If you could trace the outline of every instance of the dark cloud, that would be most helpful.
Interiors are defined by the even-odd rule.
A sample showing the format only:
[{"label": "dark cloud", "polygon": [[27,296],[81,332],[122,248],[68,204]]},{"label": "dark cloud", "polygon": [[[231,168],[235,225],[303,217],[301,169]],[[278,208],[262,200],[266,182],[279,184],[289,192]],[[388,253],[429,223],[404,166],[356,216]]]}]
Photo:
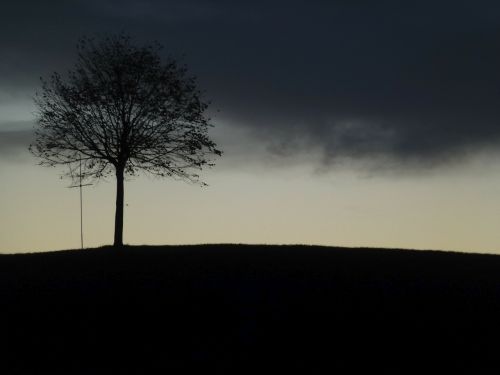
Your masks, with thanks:
[{"label": "dark cloud", "polygon": [[[38,76],[72,65],[75,41],[78,35],[125,30],[141,40],[158,39],[173,55],[185,54],[185,59],[221,113],[215,118],[248,130],[254,141],[266,142],[268,152],[285,157],[297,151],[319,150],[326,165],[339,158],[395,160],[403,164],[439,164],[484,148],[495,148],[500,138],[500,3],[491,1],[424,1],[415,2],[387,1],[246,1],[134,1],[96,1],[15,2],[4,6],[0,19],[1,24],[0,43],[3,53],[0,65],[0,88],[36,88]],[[244,144],[250,140],[234,138],[232,142]]]}]

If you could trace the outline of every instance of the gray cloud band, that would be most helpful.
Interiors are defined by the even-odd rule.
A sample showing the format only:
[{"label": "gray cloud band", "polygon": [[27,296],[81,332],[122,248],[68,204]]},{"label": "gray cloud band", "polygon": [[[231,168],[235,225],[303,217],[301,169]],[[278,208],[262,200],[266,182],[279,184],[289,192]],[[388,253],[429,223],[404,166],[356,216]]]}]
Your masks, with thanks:
[{"label": "gray cloud band", "polygon": [[7,160],[17,159],[27,155],[29,145],[32,141],[33,137],[33,130],[20,130],[18,131],[0,131],[0,157]]}]

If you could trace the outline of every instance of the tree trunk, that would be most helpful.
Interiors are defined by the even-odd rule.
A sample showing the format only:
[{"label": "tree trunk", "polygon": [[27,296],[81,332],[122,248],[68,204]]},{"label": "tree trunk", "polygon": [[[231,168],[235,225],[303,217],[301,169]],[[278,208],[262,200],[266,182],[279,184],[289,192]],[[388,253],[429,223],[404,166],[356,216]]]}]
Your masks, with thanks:
[{"label": "tree trunk", "polygon": [[121,167],[117,167],[116,170],[117,189],[116,198],[115,224],[114,241],[114,246],[118,247],[123,245],[123,224],[124,202],[124,168]]}]

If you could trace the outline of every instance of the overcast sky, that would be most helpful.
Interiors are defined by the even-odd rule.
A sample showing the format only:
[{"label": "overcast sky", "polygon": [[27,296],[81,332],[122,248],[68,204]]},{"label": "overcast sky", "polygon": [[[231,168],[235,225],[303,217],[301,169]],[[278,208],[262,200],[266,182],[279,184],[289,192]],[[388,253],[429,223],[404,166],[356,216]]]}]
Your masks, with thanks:
[{"label": "overcast sky", "polygon": [[[216,174],[221,182],[245,169],[257,177],[262,173],[288,173],[304,166],[303,179],[323,185],[326,175],[339,179],[342,173],[351,173],[346,191],[375,178],[380,180],[377,189],[395,189],[403,196],[411,194],[411,185],[399,186],[403,178],[428,187],[430,197],[438,202],[456,181],[483,192],[469,206],[477,211],[484,204],[491,208],[498,188],[484,194],[483,186],[496,186],[500,170],[496,170],[500,137],[500,4],[496,1],[390,1],[337,0],[327,1],[203,1],[199,0],[159,1],[82,0],[78,1],[3,1],[0,23],[0,155],[4,168],[0,170],[4,193],[2,204],[6,204],[6,192],[20,182],[7,182],[6,170],[16,163],[16,171],[35,163],[25,151],[30,140],[34,114],[32,98],[39,85],[39,77],[69,69],[75,61],[75,44],[79,36],[124,31],[140,43],[156,40],[163,44],[165,53],[185,61],[212,103],[211,110],[216,126],[213,135],[226,153]],[[370,241],[370,234],[359,233],[356,239],[337,241],[350,245],[421,246],[462,249],[461,243],[400,241]],[[490,236],[485,243],[470,241],[484,251],[491,251],[498,238],[491,233],[481,233],[481,237]],[[247,237],[249,242],[287,242],[286,236],[268,239],[255,228],[256,235]],[[321,240],[306,236],[293,240],[335,245],[336,239]],[[500,216],[495,207],[487,218],[500,223]],[[195,236],[178,241],[199,242],[213,239]],[[408,223],[408,232],[423,240],[426,232],[411,232],[412,224]],[[477,228],[465,225],[473,239],[477,237]],[[436,214],[422,207],[422,219]],[[335,191],[345,200],[361,200]],[[365,213],[376,223],[372,211],[366,207]],[[449,212],[441,220],[449,220],[456,215]],[[135,242],[148,242],[148,237],[139,237]],[[270,184],[267,191],[284,187]],[[0,250],[13,245],[5,240]],[[463,197],[457,196],[457,205],[463,204]],[[437,175],[444,178],[435,186]],[[215,239],[226,242],[222,234]],[[219,186],[217,178],[210,186]],[[469,220],[471,212],[463,211]],[[306,223],[295,223],[303,229]],[[21,181],[29,181],[29,173]],[[258,185],[259,176],[252,183]]]}]

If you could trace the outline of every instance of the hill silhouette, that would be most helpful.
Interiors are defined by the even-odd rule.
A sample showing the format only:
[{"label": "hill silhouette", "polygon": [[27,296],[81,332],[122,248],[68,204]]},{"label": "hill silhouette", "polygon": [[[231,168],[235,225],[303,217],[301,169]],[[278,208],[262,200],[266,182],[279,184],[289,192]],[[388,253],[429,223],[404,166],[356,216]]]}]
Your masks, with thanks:
[{"label": "hill silhouette", "polygon": [[500,337],[500,256],[424,251],[338,248],[307,246],[195,245],[189,246],[131,246],[0,256],[0,289],[2,336],[0,371],[6,374],[95,374],[130,373],[147,374],[170,370],[180,374],[190,370],[221,373],[284,372],[295,369],[312,373],[336,369],[355,371],[359,367],[400,371],[476,369],[496,366]]}]

